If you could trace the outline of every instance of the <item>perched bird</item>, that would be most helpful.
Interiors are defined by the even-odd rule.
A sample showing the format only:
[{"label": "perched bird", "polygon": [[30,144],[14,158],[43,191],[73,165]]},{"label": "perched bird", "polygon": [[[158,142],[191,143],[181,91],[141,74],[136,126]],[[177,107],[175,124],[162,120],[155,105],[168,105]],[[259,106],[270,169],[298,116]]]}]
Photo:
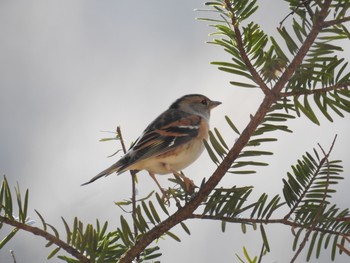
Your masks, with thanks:
[{"label": "perched bird", "polygon": [[204,150],[203,140],[208,138],[210,110],[222,103],[217,101],[212,101],[204,95],[196,94],[190,94],[177,99],[171,106],[151,123],[148,126],[137,140],[133,143],[128,151],[121,159],[111,166],[98,174],[89,181],[83,184],[84,185],[91,183],[104,176],[107,176],[115,172],[120,174],[128,170],[147,170],[164,194],[163,190],[156,179],[154,174],[167,174],[171,173],[183,179],[187,189],[193,182],[178,171],[180,171],[188,166],[196,160]]}]

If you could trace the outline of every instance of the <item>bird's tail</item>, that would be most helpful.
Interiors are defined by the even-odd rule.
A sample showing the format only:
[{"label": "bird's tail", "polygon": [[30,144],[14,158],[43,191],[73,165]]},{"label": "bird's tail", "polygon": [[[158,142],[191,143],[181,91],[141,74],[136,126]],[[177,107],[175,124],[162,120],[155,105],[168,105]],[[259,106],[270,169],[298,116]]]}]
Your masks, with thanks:
[{"label": "bird's tail", "polygon": [[108,168],[104,170],[95,176],[87,182],[82,184],[81,185],[81,186],[89,184],[93,182],[102,177],[107,176],[115,172],[120,172],[120,168],[122,167],[123,163],[122,164],[119,160],[118,162],[114,164]]}]

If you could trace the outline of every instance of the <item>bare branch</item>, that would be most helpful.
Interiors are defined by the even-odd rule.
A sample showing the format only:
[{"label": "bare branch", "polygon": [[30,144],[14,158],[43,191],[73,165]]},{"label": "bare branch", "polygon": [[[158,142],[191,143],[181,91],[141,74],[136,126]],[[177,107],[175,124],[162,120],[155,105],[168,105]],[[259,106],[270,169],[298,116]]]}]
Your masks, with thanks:
[{"label": "bare branch", "polygon": [[15,255],[13,250],[10,250],[11,255],[13,260],[13,263],[17,263]]},{"label": "bare branch", "polygon": [[[131,177],[132,183],[132,195],[131,199],[132,205],[132,213],[134,219],[136,216],[137,211],[136,210],[136,171],[132,170],[130,170]],[[127,151],[125,144],[122,134],[120,126],[118,126],[116,130],[117,131],[117,135],[119,136],[123,152],[125,155]],[[137,226],[134,221],[133,223],[134,233],[134,234],[135,239],[138,235],[138,230]]]},{"label": "bare branch", "polygon": [[127,152],[124,140],[122,134],[120,126],[119,125],[116,129],[117,135],[120,140],[122,148],[124,154]]}]

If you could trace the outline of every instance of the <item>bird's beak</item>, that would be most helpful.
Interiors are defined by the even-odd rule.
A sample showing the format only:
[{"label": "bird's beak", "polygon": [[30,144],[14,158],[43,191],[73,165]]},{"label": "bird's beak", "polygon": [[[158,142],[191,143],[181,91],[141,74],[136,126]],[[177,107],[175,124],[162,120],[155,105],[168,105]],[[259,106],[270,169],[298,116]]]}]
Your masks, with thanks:
[{"label": "bird's beak", "polygon": [[222,102],[216,101],[211,101],[209,107],[209,109],[212,109],[216,107],[221,104],[222,104]]}]

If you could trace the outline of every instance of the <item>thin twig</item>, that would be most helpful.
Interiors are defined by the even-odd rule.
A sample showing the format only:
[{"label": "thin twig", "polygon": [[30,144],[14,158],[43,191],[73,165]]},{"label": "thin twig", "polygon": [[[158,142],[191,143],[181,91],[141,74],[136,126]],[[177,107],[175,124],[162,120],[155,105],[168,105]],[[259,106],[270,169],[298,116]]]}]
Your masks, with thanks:
[{"label": "thin twig", "polygon": [[117,126],[116,133],[117,131],[117,135],[120,141],[124,155],[127,151],[126,148],[122,134],[120,126]]},{"label": "thin twig", "polygon": [[[336,244],[338,248],[349,256],[350,256],[350,250],[346,249],[343,245],[339,244]],[[350,242],[350,240],[347,236],[343,235],[342,235],[344,239],[348,242]]]},{"label": "thin twig", "polygon": [[265,248],[265,244],[263,242],[261,249],[258,261],[258,263],[261,263],[262,262],[262,258],[264,255]]},{"label": "thin twig", "polygon": [[301,1],[303,5],[307,11],[309,15],[311,20],[313,20],[314,14],[314,13],[310,6],[310,2],[313,0],[303,0],[305,1]]},{"label": "thin twig", "polygon": [[[132,181],[132,195],[131,199],[132,203],[132,213],[134,219],[136,216],[136,173],[134,170],[130,170],[131,177]],[[122,134],[120,126],[118,126],[117,129],[117,133],[119,137],[123,151],[124,155],[127,152],[124,140]],[[135,239],[138,235],[138,229],[135,223],[136,222],[133,222],[134,234]]]},{"label": "thin twig", "polygon": [[311,20],[312,19],[314,14],[313,13],[313,12],[310,7],[309,4],[312,1],[310,0],[302,0],[304,1],[300,1],[300,2],[290,13],[285,16],[279,24],[279,28],[281,28],[283,24],[288,17],[294,15],[294,14],[296,11],[297,10],[302,6],[304,6],[308,12],[310,16]]},{"label": "thin twig", "polygon": [[13,263],[17,263],[14,252],[13,250],[10,250],[10,253],[12,257],[13,261]]}]

